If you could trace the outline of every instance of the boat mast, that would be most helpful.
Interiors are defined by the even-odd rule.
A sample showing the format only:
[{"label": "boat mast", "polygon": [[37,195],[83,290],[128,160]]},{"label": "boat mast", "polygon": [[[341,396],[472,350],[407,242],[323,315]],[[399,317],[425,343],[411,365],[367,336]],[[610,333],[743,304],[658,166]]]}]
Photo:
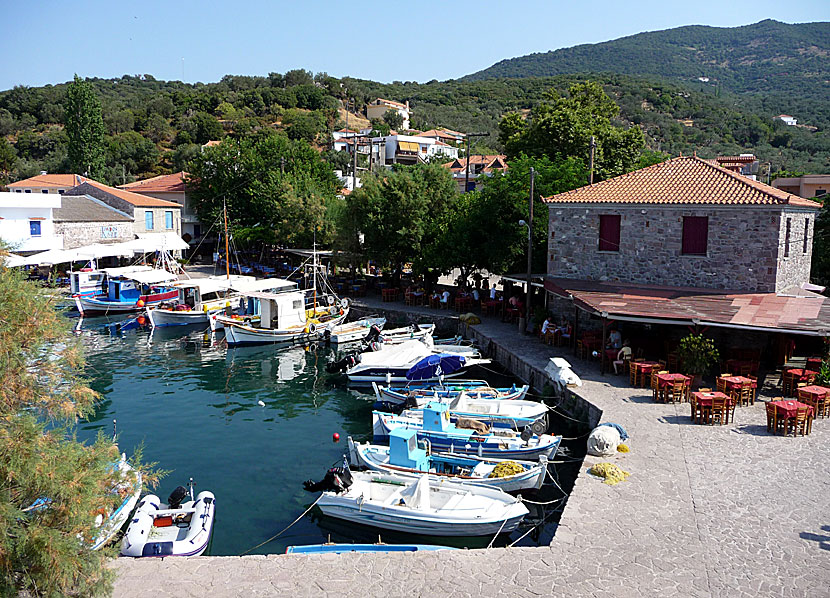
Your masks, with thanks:
[{"label": "boat mast", "polygon": [[314,313],[316,316],[317,298],[317,265],[316,242],[316,226],[313,232],[313,307]]},{"label": "boat mast", "polygon": [[228,229],[227,211],[225,199],[223,196],[223,207],[224,219],[225,239],[226,261],[226,279],[229,280],[229,252]]}]

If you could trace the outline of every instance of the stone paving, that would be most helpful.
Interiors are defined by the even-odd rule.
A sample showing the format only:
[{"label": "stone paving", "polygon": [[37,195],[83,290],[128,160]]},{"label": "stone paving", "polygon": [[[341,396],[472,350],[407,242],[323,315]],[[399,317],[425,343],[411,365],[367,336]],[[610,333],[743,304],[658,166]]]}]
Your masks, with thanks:
[{"label": "stone paving", "polygon": [[[688,404],[654,404],[650,390],[631,389],[623,377],[601,376],[596,363],[568,358],[585,383],[578,392],[603,410],[603,421],[615,421],[628,429],[632,452],[608,459],[632,474],[628,481],[609,487],[583,471],[599,459],[588,457],[567,504],[552,545],[544,547],[379,555],[218,557],[116,560],[115,597],[151,595],[156,598],[196,596],[482,596],[528,596],[555,595],[603,597],[652,596],[733,597],[778,596],[830,596],[830,420],[816,420],[810,437],[780,438],[767,433],[763,401],[736,410],[736,424],[710,427],[691,424]],[[516,332],[514,327],[487,318],[480,328],[501,344],[509,343],[518,355],[542,362],[557,351]]]}]

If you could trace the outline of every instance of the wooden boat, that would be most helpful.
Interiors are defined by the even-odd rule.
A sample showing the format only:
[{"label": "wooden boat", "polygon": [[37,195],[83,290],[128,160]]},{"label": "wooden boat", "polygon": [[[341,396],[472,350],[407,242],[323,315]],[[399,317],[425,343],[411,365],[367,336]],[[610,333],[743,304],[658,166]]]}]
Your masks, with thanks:
[{"label": "wooden boat", "polygon": [[191,479],[189,501],[183,501],[187,496],[187,491],[183,486],[176,487],[165,506],[156,495],[147,495],[141,501],[122,541],[121,552],[122,556],[139,557],[198,556],[207,549],[215,517],[215,498],[212,492],[206,491],[200,492],[194,499]]},{"label": "wooden boat", "polygon": [[355,443],[350,436],[348,442],[350,461],[353,465],[367,468],[375,471],[395,473],[410,476],[419,476],[426,472],[436,478],[447,478],[460,483],[484,485],[508,492],[542,488],[547,471],[547,457],[543,456],[536,462],[481,457],[454,453],[434,453],[418,445],[416,430],[396,429],[389,433],[389,446],[376,445],[368,443]]},{"label": "wooden boat", "polygon": [[499,428],[483,434],[471,429],[462,429],[450,422],[449,406],[447,404],[431,402],[424,409],[422,418],[414,418],[373,411],[373,433],[376,441],[386,441],[391,431],[397,428],[411,429],[417,431],[419,440],[427,439],[435,452],[450,452],[466,454],[476,454],[480,456],[526,460],[537,460],[542,456],[549,458],[555,453],[562,438],[546,434],[534,434],[529,426],[520,432]]},{"label": "wooden boat", "polygon": [[404,386],[385,386],[373,383],[373,389],[379,402],[391,405],[401,405],[414,402],[418,406],[422,406],[431,400],[445,401],[454,399],[463,393],[471,399],[523,400],[529,389],[528,385],[499,388],[490,387],[486,381],[464,380],[454,379],[446,384],[442,381],[423,383],[411,383]]},{"label": "wooden boat", "polygon": [[162,269],[153,269],[145,271],[131,272],[109,277],[107,284],[107,296],[84,296],[78,295],[74,297],[78,311],[83,315],[122,313],[138,311],[150,306],[175,299],[178,295],[178,291],[164,284],[176,280],[176,275]]},{"label": "wooden boat", "polygon": [[435,328],[435,324],[414,324],[409,326],[396,328],[392,329],[382,330],[378,341],[386,345],[390,345],[399,344],[411,340],[422,340],[431,339]]},{"label": "wooden boat", "polygon": [[516,529],[528,510],[520,500],[500,490],[481,486],[458,484],[445,479],[435,479],[425,474],[416,478],[391,473],[353,472],[344,492],[325,491],[317,503],[323,515],[384,529],[436,536],[470,537],[508,533]]},{"label": "wooden boat", "polygon": [[379,317],[373,318],[363,318],[355,321],[343,323],[330,329],[326,335],[327,340],[331,343],[336,345],[340,345],[352,342],[356,342],[364,340],[373,326],[379,327],[381,329],[386,325],[386,318]]},{"label": "wooden boat", "polygon": [[[537,435],[543,433],[548,429],[548,418],[549,408],[545,404],[532,401],[516,400],[507,401],[498,399],[471,399],[464,392],[454,398],[439,402],[447,404],[449,408],[450,421],[457,424],[458,419],[471,419],[485,424],[490,427],[501,428],[507,428],[520,431],[529,425]],[[423,419],[424,405],[404,410],[400,416],[416,419]]]}]

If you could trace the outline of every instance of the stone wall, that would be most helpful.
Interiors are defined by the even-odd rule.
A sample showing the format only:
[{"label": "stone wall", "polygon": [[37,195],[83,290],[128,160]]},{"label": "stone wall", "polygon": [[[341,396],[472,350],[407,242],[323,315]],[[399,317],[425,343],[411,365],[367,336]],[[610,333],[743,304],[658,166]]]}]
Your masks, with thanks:
[{"label": "stone wall", "polygon": [[[64,249],[71,249],[96,243],[111,243],[131,241],[135,238],[133,232],[133,222],[128,222],[119,221],[117,222],[55,222],[55,230],[57,234],[62,234],[64,238]],[[104,229],[107,229],[108,236],[104,237]]]},{"label": "stone wall", "polygon": [[[816,219],[818,212],[813,210],[807,211],[803,210],[789,209],[782,212],[779,225],[778,267],[776,281],[776,293],[793,286],[800,287],[804,282],[809,282],[811,266],[812,250],[812,243]],[[786,229],[788,220],[790,221],[789,250],[789,255],[785,258],[786,246]],[[808,240],[805,251],[804,239],[805,235],[805,227],[808,223],[809,227],[806,233]]]},{"label": "stone wall", "polygon": [[[750,207],[659,207],[654,205],[589,207],[556,204],[549,207],[549,252],[548,273],[555,277],[676,286],[744,290],[754,292],[772,292],[776,290],[776,281],[781,213],[781,207],[754,206]],[[681,255],[683,216],[709,216],[707,256]],[[620,215],[620,250],[616,252],[598,250],[599,216],[606,214]],[[787,276],[788,281],[805,275],[802,268]],[[793,222],[793,231],[803,230],[803,225]],[[795,232],[793,238],[801,236]]]}]

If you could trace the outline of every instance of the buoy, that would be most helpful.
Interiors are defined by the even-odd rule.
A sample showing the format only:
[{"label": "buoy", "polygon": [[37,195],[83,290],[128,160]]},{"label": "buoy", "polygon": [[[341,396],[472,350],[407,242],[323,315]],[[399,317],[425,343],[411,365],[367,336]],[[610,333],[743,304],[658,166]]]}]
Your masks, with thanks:
[{"label": "buoy", "polygon": [[265,405],[265,403],[261,400],[259,400],[258,403],[258,405],[264,407]]},{"label": "buoy", "polygon": [[137,307],[144,307],[145,305],[145,303],[143,299],[139,299],[137,302]]},{"label": "buoy", "polygon": [[339,433],[335,432],[332,437],[334,442],[337,443],[338,441],[339,443],[340,437]]},{"label": "buoy", "polygon": [[145,323],[146,321],[144,316],[142,315],[143,316],[138,316],[137,321],[138,324],[142,326],[146,324]]}]

